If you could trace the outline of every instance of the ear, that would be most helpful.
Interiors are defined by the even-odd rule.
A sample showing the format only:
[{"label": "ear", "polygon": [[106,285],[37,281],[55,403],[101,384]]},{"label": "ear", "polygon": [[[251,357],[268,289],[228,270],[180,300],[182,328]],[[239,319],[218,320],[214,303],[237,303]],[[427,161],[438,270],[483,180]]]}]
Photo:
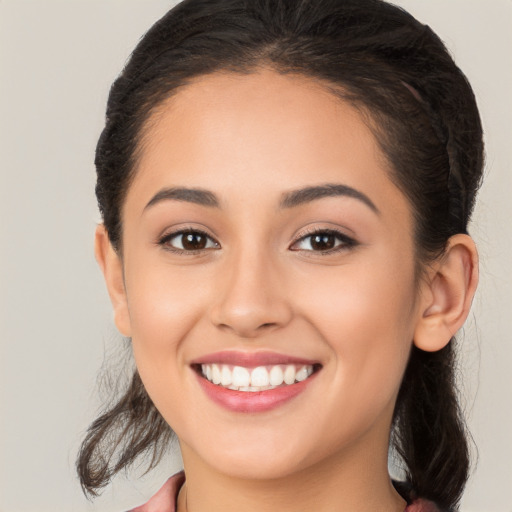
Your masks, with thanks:
[{"label": "ear", "polygon": [[121,258],[112,245],[104,225],[101,224],[97,226],[95,234],[95,257],[103,273],[106,284],[113,308],[114,312],[114,320],[117,328],[122,335],[127,337],[131,337],[131,328],[128,304],[124,282],[123,265]]},{"label": "ear", "polygon": [[468,235],[459,234],[450,238],[445,254],[433,266],[423,287],[421,299],[420,312],[421,316],[416,326],[414,337],[414,343],[420,349],[431,352],[442,349],[462,326],[468,315],[478,282],[478,256],[475,244]]}]

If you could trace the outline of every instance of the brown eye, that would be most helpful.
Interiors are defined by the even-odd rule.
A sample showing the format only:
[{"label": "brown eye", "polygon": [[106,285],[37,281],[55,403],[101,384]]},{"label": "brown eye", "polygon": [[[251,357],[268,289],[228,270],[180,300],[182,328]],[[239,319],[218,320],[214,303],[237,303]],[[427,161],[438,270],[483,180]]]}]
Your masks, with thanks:
[{"label": "brown eye", "polygon": [[319,234],[311,236],[310,244],[313,250],[323,251],[331,249],[335,247],[336,241],[336,237],[332,234]]},{"label": "brown eye", "polygon": [[182,247],[186,250],[198,250],[206,248],[207,240],[204,235],[197,233],[187,233],[181,235],[181,241]]},{"label": "brown eye", "polygon": [[170,250],[178,252],[189,252],[200,251],[215,248],[219,248],[219,244],[206,234],[200,231],[192,230],[188,231],[182,231],[166,235],[160,242],[160,244],[165,246]]},{"label": "brown eye", "polygon": [[302,237],[292,246],[292,250],[296,250],[312,252],[327,253],[333,253],[339,250],[348,249],[357,245],[356,241],[341,232],[330,230],[320,230]]}]

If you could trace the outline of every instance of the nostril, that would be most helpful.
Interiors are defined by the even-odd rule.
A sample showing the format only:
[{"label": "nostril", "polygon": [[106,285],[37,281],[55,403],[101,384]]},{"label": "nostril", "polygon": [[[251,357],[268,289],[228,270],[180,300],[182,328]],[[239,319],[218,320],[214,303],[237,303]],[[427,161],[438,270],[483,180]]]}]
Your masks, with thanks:
[{"label": "nostril", "polygon": [[255,296],[235,297],[234,295],[224,299],[220,298],[218,303],[214,305],[210,312],[210,320],[215,326],[225,332],[232,332],[243,338],[254,338],[264,333],[267,333],[274,329],[285,326],[292,319],[292,309],[286,300],[277,298],[271,301],[266,299],[264,300],[256,294]]}]

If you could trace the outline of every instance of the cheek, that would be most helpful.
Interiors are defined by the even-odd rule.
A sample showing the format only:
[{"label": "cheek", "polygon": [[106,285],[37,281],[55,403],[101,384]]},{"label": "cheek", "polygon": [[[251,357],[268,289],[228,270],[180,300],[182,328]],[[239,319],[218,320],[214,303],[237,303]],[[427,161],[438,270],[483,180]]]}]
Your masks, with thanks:
[{"label": "cheek", "polygon": [[128,295],[128,302],[132,331],[132,341],[135,359],[141,372],[155,374],[168,375],[183,363],[182,341],[193,331],[202,317],[203,306],[209,296],[206,277],[197,269],[185,268],[181,271],[175,271],[171,266],[161,265],[145,265],[145,271],[136,271],[126,276]]},{"label": "cheek", "polygon": [[376,342],[380,336],[390,335],[394,330],[397,335],[405,330],[411,335],[414,315],[416,291],[414,281],[414,268],[412,263],[404,259],[387,261],[377,257],[370,260],[358,262],[353,265],[341,266],[335,269],[326,269],[309,277],[305,276],[301,281],[308,284],[297,288],[293,294],[302,301],[302,313],[309,316],[310,321],[327,333],[330,340],[340,337],[354,339],[367,338],[368,343]]},{"label": "cheek", "polygon": [[176,432],[182,433],[195,430],[189,426],[187,418],[182,412],[189,410],[191,373],[185,359],[191,354],[187,342],[201,323],[205,304],[209,295],[208,289],[204,285],[204,276],[197,275],[193,279],[191,267],[177,271],[168,266],[161,265],[145,266],[146,270],[134,272],[132,276],[127,275],[127,285],[132,332],[133,355],[141,378],[148,393],[157,408]]},{"label": "cheek", "polygon": [[396,393],[406,365],[413,338],[416,318],[415,305],[416,291],[414,281],[414,270],[412,262],[397,261],[391,265],[377,260],[368,265],[360,265],[345,269],[340,268],[335,277],[329,276],[316,280],[314,287],[304,288],[295,294],[302,299],[301,311],[310,324],[314,325],[320,336],[329,346],[337,366],[332,375],[334,389],[349,389],[356,400],[370,392],[375,399],[388,400]]}]

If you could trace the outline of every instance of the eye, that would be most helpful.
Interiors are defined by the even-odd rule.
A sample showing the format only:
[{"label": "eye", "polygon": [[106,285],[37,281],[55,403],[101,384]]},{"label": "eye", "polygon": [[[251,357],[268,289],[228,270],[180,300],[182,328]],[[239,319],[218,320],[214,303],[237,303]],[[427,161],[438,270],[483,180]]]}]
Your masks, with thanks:
[{"label": "eye", "polygon": [[178,253],[188,253],[193,254],[205,250],[220,248],[220,245],[205,232],[195,229],[187,229],[167,234],[160,239],[159,244],[163,246],[168,250]]},{"label": "eye", "polygon": [[301,236],[299,240],[292,245],[291,250],[297,250],[317,252],[324,254],[327,253],[332,253],[353,247],[357,244],[355,240],[349,237],[340,231],[328,229],[317,230]]}]

